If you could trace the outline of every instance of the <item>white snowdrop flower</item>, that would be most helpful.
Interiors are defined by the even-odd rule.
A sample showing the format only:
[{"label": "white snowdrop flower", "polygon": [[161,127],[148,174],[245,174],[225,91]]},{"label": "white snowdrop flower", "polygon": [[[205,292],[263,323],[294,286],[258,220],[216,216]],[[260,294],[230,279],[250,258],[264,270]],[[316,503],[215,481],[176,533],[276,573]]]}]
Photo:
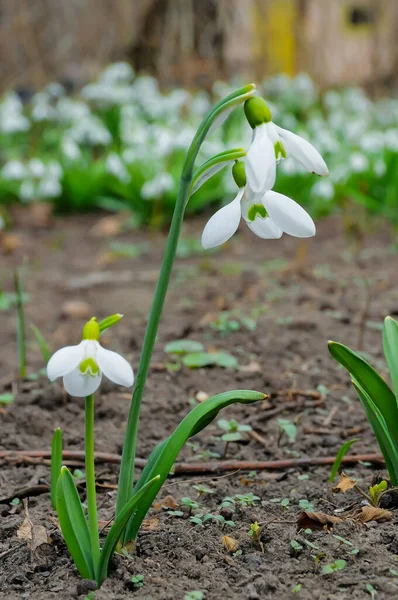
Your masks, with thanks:
[{"label": "white snowdrop flower", "polygon": [[349,161],[349,165],[351,169],[354,173],[360,173],[366,171],[369,167],[369,161],[366,155],[358,152],[350,154]]},{"label": "white snowdrop flower", "polygon": [[118,353],[103,348],[99,343],[100,335],[100,329],[96,319],[92,318],[84,327],[81,341],[78,345],[65,347],[57,351],[50,359],[47,365],[47,375],[51,382],[59,377],[63,377],[63,383],[66,390],[71,396],[80,397],[85,397],[94,393],[100,385],[103,375],[120,386],[131,387],[134,381],[134,373],[129,363]]},{"label": "white snowdrop flower", "polygon": [[37,192],[37,196],[42,199],[55,198],[62,194],[62,187],[58,179],[50,177],[46,177],[40,181],[38,187]]},{"label": "white snowdrop flower", "polygon": [[37,196],[35,186],[32,180],[25,180],[21,185],[19,189],[19,197],[21,201],[26,203],[31,202],[37,199]]},{"label": "white snowdrop flower", "polygon": [[101,74],[99,79],[110,84],[130,83],[133,79],[135,75],[135,71],[130,64],[124,61],[120,61],[112,64],[105,68],[105,69]]},{"label": "white snowdrop flower", "polygon": [[373,167],[374,173],[375,173],[377,177],[382,177],[386,174],[387,168],[385,162],[383,159],[379,159],[377,160],[376,160]]},{"label": "white snowdrop flower", "polygon": [[28,163],[28,170],[31,175],[32,176],[36,178],[41,178],[45,175],[46,169],[46,167],[44,163],[39,159],[35,158],[36,159],[31,159]]},{"label": "white snowdrop flower", "polygon": [[241,218],[243,218],[248,226],[254,234],[263,239],[279,239],[284,232],[295,237],[305,238],[314,236],[316,231],[314,222],[305,210],[293,200],[282,194],[270,190],[261,195],[254,195],[246,181],[245,166],[243,161],[236,161],[233,170],[233,175],[239,190],[234,200],[216,212],[207,223],[202,234],[202,246],[207,249],[221,245],[231,238],[238,228]]},{"label": "white snowdrop flower", "polygon": [[11,160],[4,165],[1,171],[2,177],[7,180],[19,180],[23,179],[26,175],[26,169],[23,163],[19,161],[15,160]]},{"label": "white snowdrop flower", "polygon": [[325,106],[330,110],[334,110],[338,108],[341,104],[341,97],[340,93],[334,90],[327,91],[323,98]]},{"label": "white snowdrop flower", "polygon": [[112,153],[107,156],[106,163],[106,168],[109,173],[114,176],[122,182],[127,183],[131,182],[131,178],[129,173],[127,169],[119,155],[115,153]]},{"label": "white snowdrop flower", "polygon": [[328,175],[328,169],[322,157],[310,142],[295,134],[274,124],[268,106],[262,98],[252,97],[244,103],[246,117],[253,130],[253,140],[246,157],[248,185],[255,194],[260,194],[272,189],[275,182],[277,161],[290,156],[294,158],[307,170],[322,176]]},{"label": "white snowdrop flower", "polygon": [[112,141],[112,137],[108,129],[104,126],[99,118],[93,115],[88,115],[87,117],[76,122],[68,132],[68,134],[77,144],[86,144],[92,146],[108,146]]},{"label": "white snowdrop flower", "polygon": [[90,108],[85,102],[71,99],[72,98],[64,97],[59,99],[56,106],[56,114],[57,120],[63,123],[72,123],[83,119],[90,115]]},{"label": "white snowdrop flower", "polygon": [[47,175],[53,178],[59,179],[63,176],[63,171],[62,167],[57,161],[53,160],[47,164]]},{"label": "white snowdrop flower", "polygon": [[22,103],[18,96],[14,93],[9,93],[4,98],[0,104],[0,131],[5,134],[10,134],[29,131],[30,126],[30,122],[28,118],[24,116]]},{"label": "white snowdrop flower", "polygon": [[33,96],[32,103],[33,106],[31,115],[34,121],[39,122],[52,119],[56,116],[56,112],[55,108],[51,104],[51,99],[44,91],[38,93]]},{"label": "white snowdrop flower", "polygon": [[141,196],[147,200],[159,198],[161,196],[165,193],[172,190],[174,187],[174,181],[172,177],[169,173],[163,172],[165,173],[159,173],[155,178],[144,183],[141,189]]},{"label": "white snowdrop flower", "polygon": [[370,131],[362,136],[359,140],[359,146],[362,151],[372,154],[376,154],[380,152],[383,148],[385,144],[385,137],[382,131]]},{"label": "white snowdrop flower", "polygon": [[330,180],[318,180],[313,184],[311,191],[311,195],[320,198],[327,200],[332,200],[335,194],[334,187]]},{"label": "white snowdrop flower", "polygon": [[51,82],[53,83],[49,83],[44,89],[44,92],[49,96],[54,99],[60,98],[64,96],[66,92],[65,93],[65,89],[60,83],[56,82]]},{"label": "white snowdrop flower", "polygon": [[386,148],[395,152],[398,152],[398,128],[392,128],[388,130],[387,130],[384,135],[384,144]]},{"label": "white snowdrop flower", "polygon": [[78,160],[81,156],[81,152],[79,147],[77,143],[72,139],[68,136],[64,136],[61,147],[62,152],[65,157],[71,161]]}]

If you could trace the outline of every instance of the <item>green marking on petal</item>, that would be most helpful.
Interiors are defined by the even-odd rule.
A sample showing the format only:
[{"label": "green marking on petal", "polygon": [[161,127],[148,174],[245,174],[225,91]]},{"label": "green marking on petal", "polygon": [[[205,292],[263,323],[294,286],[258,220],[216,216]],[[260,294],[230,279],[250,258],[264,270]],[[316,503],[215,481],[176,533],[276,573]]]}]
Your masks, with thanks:
[{"label": "green marking on petal", "polygon": [[252,204],[248,210],[247,217],[250,221],[254,221],[257,215],[264,219],[268,216],[268,214],[265,208],[262,204]]},{"label": "green marking on petal", "polygon": [[96,317],[92,317],[90,321],[87,322],[83,329],[82,336],[82,340],[92,340],[99,341],[100,337],[100,328],[98,323]]},{"label": "green marking on petal", "polygon": [[79,368],[80,372],[84,375],[89,375],[93,377],[97,376],[99,373],[99,368],[93,358],[89,358],[85,359],[80,363]]},{"label": "green marking on petal", "polygon": [[281,158],[286,158],[287,154],[286,155],[286,151],[283,145],[280,141],[277,141],[274,145],[274,149],[276,158],[277,160]]}]

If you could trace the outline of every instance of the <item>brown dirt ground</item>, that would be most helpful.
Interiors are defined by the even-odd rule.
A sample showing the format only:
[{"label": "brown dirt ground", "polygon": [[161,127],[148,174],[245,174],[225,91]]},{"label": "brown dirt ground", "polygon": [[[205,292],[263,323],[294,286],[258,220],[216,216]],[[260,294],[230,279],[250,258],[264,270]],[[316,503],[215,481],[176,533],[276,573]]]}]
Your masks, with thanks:
[{"label": "brown dirt ground", "polygon": [[[359,436],[355,452],[377,452],[376,444],[345,371],[332,360],[327,351],[328,337],[358,348],[359,343],[385,375],[382,353],[380,325],[385,314],[398,315],[397,258],[391,249],[392,235],[385,227],[366,238],[361,250],[354,255],[348,249],[336,220],[320,223],[318,236],[310,242],[307,264],[302,272],[292,269],[298,241],[286,236],[280,241],[262,242],[245,229],[217,253],[178,258],[164,313],[143,403],[138,456],[146,457],[156,442],[168,435],[189,409],[197,392],[212,394],[235,388],[255,389],[272,395],[266,404],[230,407],[221,416],[250,424],[266,441],[265,445],[247,436],[243,443],[231,444],[227,452],[230,458],[251,460],[334,455],[345,440]],[[215,521],[202,528],[183,518],[171,517],[164,509],[151,509],[153,531],[141,531],[133,558],[115,557],[111,574],[94,599],[182,600],[188,591],[202,590],[205,600],[248,598],[361,599],[373,596],[365,587],[371,583],[379,598],[391,598],[398,593],[398,545],[397,512],[391,522],[356,526],[344,522],[333,531],[354,545],[343,544],[324,530],[307,535],[295,532],[300,499],[308,499],[316,510],[330,512],[359,501],[354,492],[340,497],[331,493],[328,466],[304,469],[291,468],[279,473],[259,472],[249,480],[240,472],[222,478],[204,477],[214,494],[201,496],[202,512],[215,512],[223,497],[251,492],[261,497],[254,507],[238,508],[232,517],[236,527],[223,531]],[[122,323],[107,334],[104,342],[137,365],[146,319],[165,240],[164,233],[126,231],[108,239],[92,235],[98,216],[57,219],[50,228],[36,230],[20,225],[13,233],[22,245],[11,255],[1,257],[0,288],[12,292],[11,268],[28,260],[26,323],[38,325],[52,349],[78,341],[82,324],[93,314],[101,318],[114,311],[126,314]],[[67,449],[83,449],[84,412],[82,400],[66,398],[60,385],[50,385],[43,375],[37,380],[18,381],[14,309],[2,313],[0,361],[2,391],[15,391],[15,401],[0,413],[0,447],[9,450],[48,449],[54,427],[62,426]],[[24,518],[22,505],[0,504],[0,597],[6,599],[84,598],[91,588],[77,574],[54,521],[48,493],[28,500],[32,522],[44,524],[53,541],[47,557],[40,563],[16,534]],[[106,382],[96,400],[96,450],[120,454],[129,404],[128,393]],[[223,348],[238,357],[240,369],[165,370],[164,343],[184,337],[200,341],[208,348]],[[22,465],[3,460],[0,473],[1,497],[16,494],[22,487],[48,481],[49,469],[45,464]],[[214,422],[183,450],[181,459],[197,462],[202,451],[224,452],[219,430]],[[208,325],[223,310],[235,310],[238,315],[256,316],[256,330],[241,329],[224,336]],[[172,494],[177,503],[185,496],[197,497],[187,476],[171,479],[159,498]],[[148,251],[138,258],[109,255],[109,243],[149,243]],[[111,519],[115,497],[113,489],[99,488],[100,521]],[[294,445],[278,439],[278,417],[296,421],[298,432]],[[28,328],[28,373],[36,373],[44,366],[36,344]],[[263,552],[247,535],[251,522],[269,522],[262,534]],[[370,465],[358,465],[346,471],[368,485],[376,472]],[[99,482],[116,484],[117,467],[102,465],[97,468]],[[238,540],[242,554],[234,556],[225,552],[220,538],[226,533]],[[344,558],[347,568],[332,575],[322,575],[320,566]],[[183,235],[199,238],[203,221],[188,222]],[[134,591],[130,577],[143,573],[145,586]],[[290,540],[298,540],[305,548],[296,556],[291,552]],[[285,511],[273,499],[287,497],[291,500]],[[79,311],[64,304],[76,300],[86,303]],[[311,555],[325,553],[318,570]],[[323,402],[315,401],[310,392],[320,390]],[[302,390],[293,403],[288,390]],[[269,411],[286,405],[285,411],[273,416]],[[311,541],[318,549],[308,548],[302,540]],[[354,547],[360,550],[355,558],[349,553]],[[301,592],[291,591],[299,583]]]}]

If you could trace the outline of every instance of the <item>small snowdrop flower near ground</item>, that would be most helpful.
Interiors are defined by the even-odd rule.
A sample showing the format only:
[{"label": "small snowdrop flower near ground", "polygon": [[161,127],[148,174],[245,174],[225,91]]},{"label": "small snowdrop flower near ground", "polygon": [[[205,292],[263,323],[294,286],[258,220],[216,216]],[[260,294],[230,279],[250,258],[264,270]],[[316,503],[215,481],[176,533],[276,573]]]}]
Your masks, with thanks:
[{"label": "small snowdrop flower near ground", "polygon": [[11,160],[4,165],[1,171],[2,177],[7,180],[20,180],[24,178],[26,174],[26,169],[23,163],[19,161],[15,160]]},{"label": "small snowdrop flower near ground", "polygon": [[241,218],[243,218],[248,226],[254,234],[263,239],[279,239],[284,232],[290,235],[302,238],[315,236],[315,225],[308,213],[296,202],[284,195],[270,190],[261,195],[254,195],[246,181],[245,165],[243,161],[236,161],[232,170],[234,179],[239,188],[238,193],[233,201],[216,212],[207,223],[202,235],[202,246],[207,249],[221,245],[231,238],[238,228]]},{"label": "small snowdrop flower near ground", "polygon": [[244,106],[246,117],[253,130],[253,139],[246,158],[248,185],[255,194],[264,193],[272,188],[275,182],[276,174],[276,163],[289,156],[295,158],[307,170],[322,176],[328,175],[328,169],[322,157],[310,142],[299,136],[274,124],[272,120],[271,112],[263,99],[256,96],[246,101]]},{"label": "small snowdrop flower near ground", "polygon": [[78,345],[65,347],[57,351],[50,359],[47,365],[47,375],[51,382],[59,377],[63,377],[63,383],[66,390],[71,396],[80,397],[85,397],[94,393],[100,385],[103,375],[115,383],[125,387],[132,387],[134,380],[134,374],[131,366],[122,356],[115,352],[103,348],[99,343],[100,329],[94,316],[83,328],[82,340]]}]

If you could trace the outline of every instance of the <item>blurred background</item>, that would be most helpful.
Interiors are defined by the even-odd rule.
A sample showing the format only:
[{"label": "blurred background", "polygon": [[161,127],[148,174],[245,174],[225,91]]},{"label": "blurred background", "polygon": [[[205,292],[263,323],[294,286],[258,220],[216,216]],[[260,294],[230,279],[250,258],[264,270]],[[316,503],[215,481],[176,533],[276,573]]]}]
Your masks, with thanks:
[{"label": "blurred background", "polygon": [[[41,226],[52,213],[101,209],[113,212],[129,209],[133,223],[160,227],[170,220],[185,151],[200,121],[213,102],[240,84],[254,81],[271,106],[275,122],[310,139],[325,156],[332,176],[322,181],[307,174],[294,162],[282,161],[276,187],[309,208],[316,219],[339,211],[347,229],[364,229],[381,217],[397,225],[398,75],[398,1],[392,0],[179,0],[0,0],[0,145],[0,206],[2,228],[12,225],[12,206],[29,205]],[[200,161],[225,149],[245,145],[250,139],[250,131],[241,115],[235,114],[204,145]],[[220,173],[195,194],[187,207],[190,214],[227,200],[235,191],[230,173]]]}]

